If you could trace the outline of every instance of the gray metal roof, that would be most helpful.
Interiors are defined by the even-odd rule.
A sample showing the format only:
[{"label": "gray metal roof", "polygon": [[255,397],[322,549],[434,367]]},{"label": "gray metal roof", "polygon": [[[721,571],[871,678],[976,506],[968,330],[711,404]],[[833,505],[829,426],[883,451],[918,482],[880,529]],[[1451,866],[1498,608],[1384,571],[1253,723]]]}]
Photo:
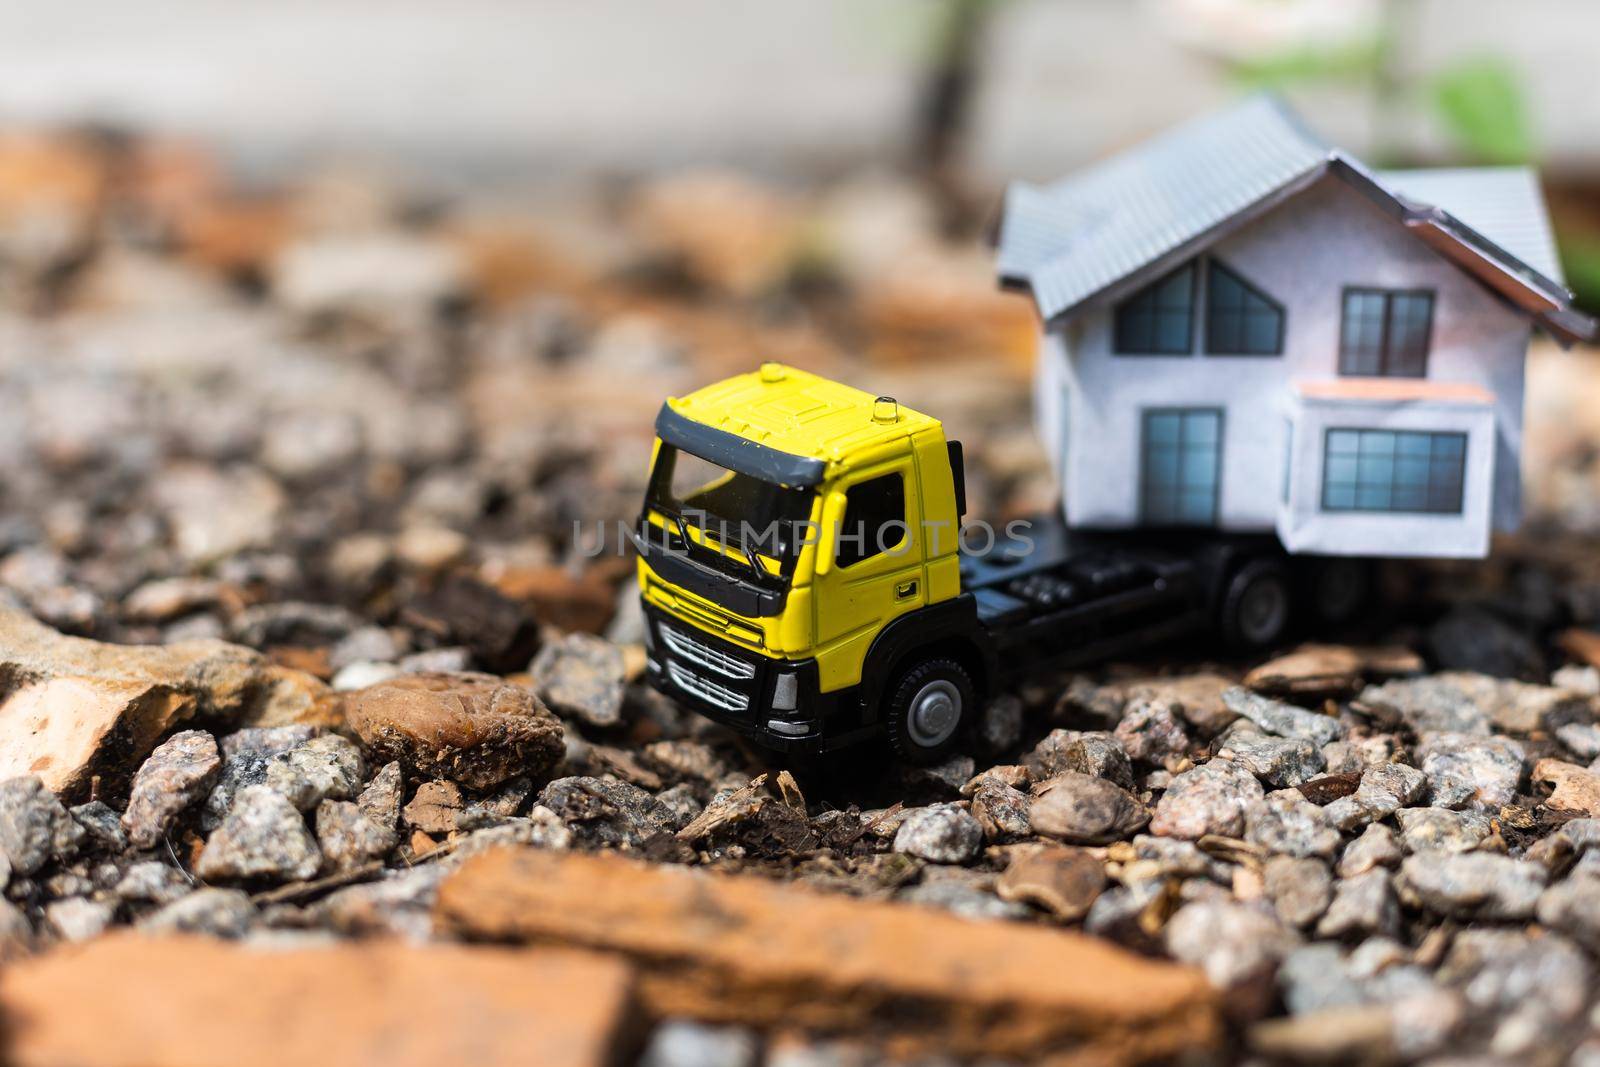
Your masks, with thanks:
[{"label": "gray metal roof", "polygon": [[1420,237],[1444,242],[1441,251],[1496,289],[1517,288],[1521,306],[1566,340],[1585,333],[1573,330],[1571,296],[1563,287],[1537,176],[1525,168],[1453,169],[1375,172],[1311,135],[1285,105],[1270,96],[1256,96],[1180,126],[1047,187],[1015,182],[1007,191],[999,233],[997,270],[1003,282],[1028,286],[1044,319],[1066,314],[1097,295],[1199,249],[1232,221],[1248,218],[1332,172],[1352,183]]},{"label": "gray metal roof", "polygon": [[1443,209],[1549,279],[1564,283],[1554,237],[1535,170],[1527,167],[1481,167],[1376,171],[1377,180],[1404,197]]}]

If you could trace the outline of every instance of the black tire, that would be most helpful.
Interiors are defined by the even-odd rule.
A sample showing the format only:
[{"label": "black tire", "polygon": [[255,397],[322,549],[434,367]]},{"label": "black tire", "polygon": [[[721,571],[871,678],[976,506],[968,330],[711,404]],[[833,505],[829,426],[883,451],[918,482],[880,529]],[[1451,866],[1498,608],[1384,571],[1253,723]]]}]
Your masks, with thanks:
[{"label": "black tire", "polygon": [[1311,561],[1306,576],[1304,602],[1321,623],[1337,626],[1353,621],[1371,601],[1374,581],[1374,567],[1370,560],[1358,558],[1323,558]]},{"label": "black tire", "polygon": [[959,663],[947,658],[935,658],[918,663],[900,675],[891,687],[885,709],[885,728],[890,747],[901,760],[914,765],[927,765],[940,762],[960,744],[967,729],[976,716],[976,690],[970,675]]},{"label": "black tire", "polygon": [[1292,616],[1293,588],[1288,567],[1278,559],[1258,558],[1243,565],[1229,580],[1220,604],[1218,622],[1223,639],[1231,649],[1241,652],[1257,652],[1277,644],[1288,631]]}]

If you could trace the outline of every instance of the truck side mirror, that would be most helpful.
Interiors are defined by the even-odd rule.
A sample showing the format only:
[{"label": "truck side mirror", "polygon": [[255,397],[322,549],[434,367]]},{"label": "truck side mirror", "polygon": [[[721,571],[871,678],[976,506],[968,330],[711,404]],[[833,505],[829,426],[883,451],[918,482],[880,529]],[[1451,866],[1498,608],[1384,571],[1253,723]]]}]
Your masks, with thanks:
[{"label": "truck side mirror", "polygon": [[958,441],[948,441],[947,445],[948,455],[952,474],[957,518],[963,517],[967,510],[966,487],[963,445]]}]

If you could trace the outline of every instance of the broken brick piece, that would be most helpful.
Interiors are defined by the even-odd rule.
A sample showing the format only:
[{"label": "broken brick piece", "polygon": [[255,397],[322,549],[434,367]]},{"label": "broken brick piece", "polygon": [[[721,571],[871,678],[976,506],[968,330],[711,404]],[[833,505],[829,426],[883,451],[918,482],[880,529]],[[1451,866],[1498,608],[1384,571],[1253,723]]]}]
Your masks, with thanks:
[{"label": "broken brick piece", "polygon": [[442,884],[435,913],[440,926],[468,937],[565,945],[626,953],[640,968],[640,995],[651,1013],[759,1025],[803,1026],[836,1031],[888,1028],[900,1044],[970,1055],[1027,1056],[1071,1048],[1113,1063],[1168,1058],[1206,1047],[1220,1037],[1216,998],[1198,971],[1142,958],[1082,935],[1032,926],[974,922],[928,910],[824,894],[758,878],[648,865],[616,856],[550,853],[531,849],[500,849],[474,856]]},{"label": "broken brick piece", "polygon": [[[378,942],[309,948],[260,950],[200,937],[156,938],[123,933],[13,964],[0,977],[0,1010],[6,1019],[3,1059],[15,1067],[73,1064],[79,1067],[131,1067],[158,1063],[170,1067],[269,1067],[287,1063],[337,1063],[360,1067],[429,1067],[450,1063],[598,1067],[613,1062],[620,1027],[631,1012],[629,970],[622,961],[559,949],[517,950],[454,946],[417,947]],[[84,1004],[95,1004],[96,1025],[84,1026]]]}]

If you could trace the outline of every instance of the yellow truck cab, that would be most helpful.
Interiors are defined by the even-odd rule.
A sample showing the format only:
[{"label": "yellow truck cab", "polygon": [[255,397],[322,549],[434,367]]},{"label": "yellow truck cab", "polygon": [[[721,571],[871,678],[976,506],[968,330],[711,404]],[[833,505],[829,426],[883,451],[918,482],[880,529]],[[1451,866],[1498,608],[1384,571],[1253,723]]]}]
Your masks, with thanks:
[{"label": "yellow truck cab", "polygon": [[884,398],[775,363],[667,401],[659,413],[648,489],[635,538],[650,682],[666,694],[770,747],[809,752],[829,751],[883,732],[902,759],[926,763],[946,756],[1001,677],[1000,664],[1088,661],[1193,628],[1221,607],[1223,627],[1243,645],[1275,642],[1287,622],[1291,581],[1280,554],[1261,544],[1197,542],[1188,550],[1067,543],[1061,530],[1046,530],[1042,542],[988,538],[983,553],[962,553],[959,533],[965,493],[962,453],[938,420]]}]

